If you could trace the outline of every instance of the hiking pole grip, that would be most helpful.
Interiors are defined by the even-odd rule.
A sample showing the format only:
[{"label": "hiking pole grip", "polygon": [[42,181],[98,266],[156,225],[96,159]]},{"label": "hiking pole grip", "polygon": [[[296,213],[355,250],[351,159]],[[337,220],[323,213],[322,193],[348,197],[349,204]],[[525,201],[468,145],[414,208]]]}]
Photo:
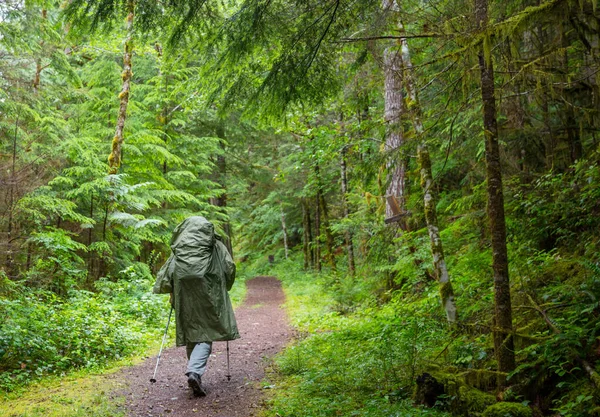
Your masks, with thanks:
[{"label": "hiking pole grip", "polygon": [[173,310],[173,307],[171,306],[165,331],[162,341],[154,371],[153,377],[150,380],[151,383],[156,383],[156,379],[155,378],[157,371],[160,359],[164,345],[166,339],[169,326]]}]

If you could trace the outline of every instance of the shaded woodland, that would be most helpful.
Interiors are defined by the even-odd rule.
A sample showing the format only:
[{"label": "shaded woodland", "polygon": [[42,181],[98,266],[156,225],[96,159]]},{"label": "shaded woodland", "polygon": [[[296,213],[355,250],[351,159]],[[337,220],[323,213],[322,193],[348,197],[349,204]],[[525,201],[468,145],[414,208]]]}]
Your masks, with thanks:
[{"label": "shaded woodland", "polygon": [[[519,1],[275,0],[207,1],[89,0],[0,2],[0,388],[8,392],[43,376],[97,365],[131,354],[163,321],[166,305],[148,292],[155,274],[167,257],[172,229],[189,215],[203,215],[215,223],[244,273],[278,274],[292,297],[299,288],[319,287],[312,302],[321,303],[323,319],[299,324],[307,334],[278,361],[281,384],[290,390],[271,404],[277,415],[410,415],[414,403],[457,415],[512,416],[600,416],[600,31],[600,13],[594,0]],[[337,381],[336,356],[357,374]],[[302,364],[293,358],[299,351],[309,358]]]}]

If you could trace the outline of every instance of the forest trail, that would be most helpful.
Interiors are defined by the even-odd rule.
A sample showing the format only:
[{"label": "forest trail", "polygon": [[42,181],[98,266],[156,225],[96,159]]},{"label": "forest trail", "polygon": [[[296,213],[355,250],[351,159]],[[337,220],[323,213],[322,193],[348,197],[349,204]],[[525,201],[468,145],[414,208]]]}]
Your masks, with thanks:
[{"label": "forest trail", "polygon": [[236,309],[236,316],[241,338],[230,343],[230,357],[231,381],[227,381],[226,342],[215,342],[206,373],[202,379],[207,396],[203,398],[193,398],[187,384],[187,379],[184,374],[186,363],[185,347],[164,349],[154,385],[149,382],[156,362],[156,357],[151,357],[141,364],[118,373],[114,377],[126,383],[127,387],[120,393],[126,397],[125,402],[128,417],[153,417],[168,416],[181,417],[192,416],[221,417],[252,416],[262,404],[260,382],[264,375],[264,368],[268,363],[267,359],[280,351],[290,338],[291,333],[285,313],[281,306],[285,299],[280,283],[275,277],[258,277],[246,282],[248,291],[243,305]]}]

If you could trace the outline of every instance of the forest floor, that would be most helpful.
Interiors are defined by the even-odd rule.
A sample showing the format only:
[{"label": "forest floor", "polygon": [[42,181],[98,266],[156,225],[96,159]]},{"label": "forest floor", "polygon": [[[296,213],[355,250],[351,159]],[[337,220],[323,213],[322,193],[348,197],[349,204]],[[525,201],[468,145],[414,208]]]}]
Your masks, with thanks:
[{"label": "forest floor", "polygon": [[155,367],[156,357],[152,357],[137,366],[126,368],[111,377],[126,386],[113,396],[125,398],[126,414],[131,417],[191,416],[222,417],[252,416],[257,414],[263,403],[263,389],[268,388],[261,385],[265,370],[273,356],[282,349],[292,336],[282,304],[286,300],[279,281],[272,277],[258,277],[246,282],[247,292],[244,303],[235,311],[241,338],[230,342],[230,358],[231,380],[227,380],[227,358],[225,342],[215,342],[206,373],[201,380],[207,392],[207,397],[194,398],[187,385],[187,379],[184,374],[187,361],[185,347],[164,349],[160,362],[155,385],[149,382]]}]

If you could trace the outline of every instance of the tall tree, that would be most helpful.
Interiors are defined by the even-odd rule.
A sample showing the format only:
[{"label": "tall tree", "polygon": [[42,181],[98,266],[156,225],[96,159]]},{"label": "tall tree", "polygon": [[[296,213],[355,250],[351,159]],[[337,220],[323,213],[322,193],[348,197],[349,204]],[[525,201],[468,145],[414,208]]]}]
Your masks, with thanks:
[{"label": "tall tree", "polygon": [[128,0],[126,4],[126,11],[127,15],[126,22],[126,37],[124,45],[122,83],[121,91],[119,95],[120,103],[116,126],[115,134],[112,143],[111,153],[108,158],[110,174],[116,174],[121,166],[122,160],[122,147],[124,140],[124,130],[128,107],[132,75],[132,59],[134,47],[134,24],[135,0]]},{"label": "tall tree", "polygon": [[481,85],[481,93],[483,108],[483,126],[484,130],[488,203],[487,208],[491,236],[492,250],[495,311],[494,342],[499,371],[507,373],[515,369],[515,359],[512,323],[512,313],[506,238],[506,224],[504,208],[504,201],[496,109],[495,96],[494,71],[490,48],[488,28],[488,0],[475,0],[475,19],[482,41],[478,56]]},{"label": "tall tree", "polygon": [[[402,127],[403,102],[402,93],[401,64],[401,57],[399,49],[394,45],[390,45],[385,49],[383,67],[385,78],[384,91],[385,107],[384,118],[386,125],[386,131],[385,150],[388,155],[388,160],[387,164],[388,172],[386,196],[386,218],[390,219],[399,215],[404,208],[405,180],[405,165],[400,153],[404,141]],[[383,0],[383,10],[391,14],[397,14],[397,5],[395,0]]]},{"label": "tall tree", "polygon": [[[437,215],[436,200],[430,155],[422,121],[422,111],[419,101],[417,86],[413,74],[414,70],[411,59],[407,39],[403,38],[401,42],[403,76],[407,92],[407,99],[411,102],[409,107],[416,137],[419,142],[417,146],[418,161],[421,178],[421,185],[423,192],[425,217],[429,236],[435,276],[440,284],[440,294],[442,305],[446,313],[448,322],[453,325],[457,322],[458,317],[453,288],[450,279],[444,253],[442,240],[440,234]],[[403,30],[402,24],[398,26]]]}]

